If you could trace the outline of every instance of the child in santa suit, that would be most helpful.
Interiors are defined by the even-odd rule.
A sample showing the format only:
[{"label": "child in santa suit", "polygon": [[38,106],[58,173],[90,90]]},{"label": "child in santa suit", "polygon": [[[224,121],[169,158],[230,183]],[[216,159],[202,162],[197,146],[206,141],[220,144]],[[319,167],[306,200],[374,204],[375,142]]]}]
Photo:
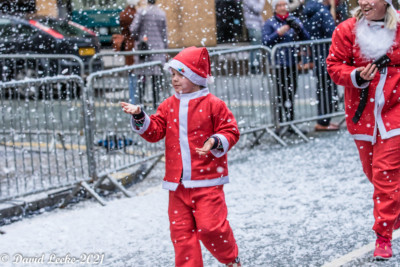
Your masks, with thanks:
[{"label": "child in santa suit", "polygon": [[240,135],[235,118],[224,102],[210,93],[207,87],[207,82],[211,77],[210,61],[208,52],[206,48],[189,47],[183,50],[166,65],[172,74],[172,84],[176,93],[161,103],[157,110],[156,114],[149,116],[138,106],[122,102],[121,106],[125,112],[132,115],[131,123],[133,130],[138,133],[146,140],[150,142],[157,142],[165,137],[165,144],[166,172],[163,183],[163,188],[169,190],[169,206],[168,211],[170,223],[171,238],[175,251],[175,266],[185,266],[190,267],[203,266],[200,240],[213,256],[228,266],[241,266],[238,257],[238,248],[231,228],[227,219],[227,208],[224,196],[223,185],[229,182],[227,159],[227,152],[238,140]]},{"label": "child in santa suit", "polygon": [[[392,257],[391,239],[393,231],[400,227],[400,104],[400,27],[398,14],[394,9],[390,0],[359,0],[360,7],[354,11],[354,17],[343,22],[335,30],[332,37],[332,43],[327,60],[327,69],[334,82],[345,87],[345,105],[347,128],[355,140],[359,153],[364,172],[374,187],[373,201],[375,222],[373,228],[377,236],[374,258],[387,259]],[[383,56],[387,56],[383,64],[379,64],[375,61]]]}]

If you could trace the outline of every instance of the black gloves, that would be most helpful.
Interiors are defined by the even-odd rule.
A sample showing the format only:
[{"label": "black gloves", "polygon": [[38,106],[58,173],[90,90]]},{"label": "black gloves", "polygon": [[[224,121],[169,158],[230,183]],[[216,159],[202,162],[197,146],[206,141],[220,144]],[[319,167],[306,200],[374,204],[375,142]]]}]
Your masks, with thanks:
[{"label": "black gloves", "polygon": [[286,19],[286,23],[297,32],[301,31],[302,29],[300,25],[298,23],[294,17],[289,17]]}]

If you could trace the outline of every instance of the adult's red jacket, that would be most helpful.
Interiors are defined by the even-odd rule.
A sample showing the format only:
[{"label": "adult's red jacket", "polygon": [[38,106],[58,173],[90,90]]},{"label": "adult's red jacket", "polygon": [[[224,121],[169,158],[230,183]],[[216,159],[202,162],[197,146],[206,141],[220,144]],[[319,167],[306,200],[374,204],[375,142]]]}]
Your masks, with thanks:
[{"label": "adult's red jacket", "polygon": [[[356,83],[355,68],[365,66],[374,60],[365,58],[361,55],[360,48],[356,41],[356,33],[357,22],[355,18],[351,18],[338,25],[333,34],[332,39],[332,43],[327,60],[327,70],[333,81],[337,84],[345,87],[345,107],[347,127],[351,135],[357,140],[369,141],[375,143],[378,128],[382,139],[387,139],[394,136],[400,135],[400,45],[400,26],[398,24],[393,44],[387,53],[391,61],[384,71],[376,74],[375,78],[371,81],[360,86]],[[360,89],[368,87],[368,100],[365,108],[359,121],[355,124],[352,120],[360,101]],[[372,36],[371,36],[371,42],[381,42]]]},{"label": "adult's red jacket", "polygon": [[[133,117],[131,122],[133,130],[138,133],[146,140],[150,142],[157,142],[165,137],[165,144],[166,172],[163,184],[164,189],[175,191],[181,179],[183,184],[186,188],[205,187],[221,185],[229,182],[227,159],[227,152],[239,139],[240,135],[235,118],[224,102],[208,92],[210,91],[206,88],[190,94],[176,94],[166,99],[158,108],[156,114],[149,116],[145,113],[145,120],[142,128],[137,128]],[[204,157],[196,153],[195,148],[201,148],[206,140],[211,136],[215,136],[219,137],[223,145],[223,150],[214,149]]]}]

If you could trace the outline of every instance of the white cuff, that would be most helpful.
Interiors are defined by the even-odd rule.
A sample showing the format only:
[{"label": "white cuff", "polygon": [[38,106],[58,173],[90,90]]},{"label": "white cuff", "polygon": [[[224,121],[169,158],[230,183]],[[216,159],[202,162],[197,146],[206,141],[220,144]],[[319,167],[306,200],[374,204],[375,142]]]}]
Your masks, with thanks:
[{"label": "white cuff", "polygon": [[364,83],[360,86],[357,84],[356,77],[356,71],[358,70],[354,69],[351,73],[350,76],[351,74],[351,80],[352,82],[354,87],[361,89],[363,89],[369,86],[370,82],[369,81]]},{"label": "white cuff", "polygon": [[224,135],[220,134],[213,134],[215,135],[212,135],[217,137],[221,140],[223,147],[223,151],[222,151],[218,149],[212,149],[211,152],[214,156],[218,158],[221,157],[226,154],[229,148],[229,143],[227,139]]},{"label": "white cuff", "polygon": [[147,130],[150,124],[150,118],[145,112],[145,119],[143,124],[144,125],[138,128],[140,129],[137,129],[137,127],[135,123],[135,120],[132,115],[131,120],[131,127],[133,131],[141,135],[142,134]]}]

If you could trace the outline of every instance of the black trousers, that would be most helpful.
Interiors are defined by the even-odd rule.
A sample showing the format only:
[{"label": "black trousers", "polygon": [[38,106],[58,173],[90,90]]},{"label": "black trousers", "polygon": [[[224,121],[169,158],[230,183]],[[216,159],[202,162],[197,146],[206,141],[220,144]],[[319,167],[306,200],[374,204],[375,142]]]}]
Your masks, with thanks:
[{"label": "black trousers", "polygon": [[145,88],[149,78],[150,79],[152,84],[153,106],[155,108],[158,106],[160,99],[159,95],[162,88],[162,76],[160,75],[148,75],[150,76],[139,75],[138,78],[138,85],[139,103],[143,103],[143,97],[145,93]]},{"label": "black trousers", "polygon": [[290,121],[294,120],[294,97],[296,93],[297,89],[297,83],[296,66],[281,67],[276,70],[277,93],[276,97],[278,98],[276,100],[278,105],[279,121],[280,122]]},{"label": "black trousers", "polygon": [[[323,115],[327,114],[332,113],[338,110],[337,90],[337,86],[333,82],[327,72],[325,64],[316,64],[314,70],[317,80],[317,88],[316,95],[318,103],[318,115]],[[324,126],[329,126],[331,118],[322,119],[317,121],[317,123]]]}]

